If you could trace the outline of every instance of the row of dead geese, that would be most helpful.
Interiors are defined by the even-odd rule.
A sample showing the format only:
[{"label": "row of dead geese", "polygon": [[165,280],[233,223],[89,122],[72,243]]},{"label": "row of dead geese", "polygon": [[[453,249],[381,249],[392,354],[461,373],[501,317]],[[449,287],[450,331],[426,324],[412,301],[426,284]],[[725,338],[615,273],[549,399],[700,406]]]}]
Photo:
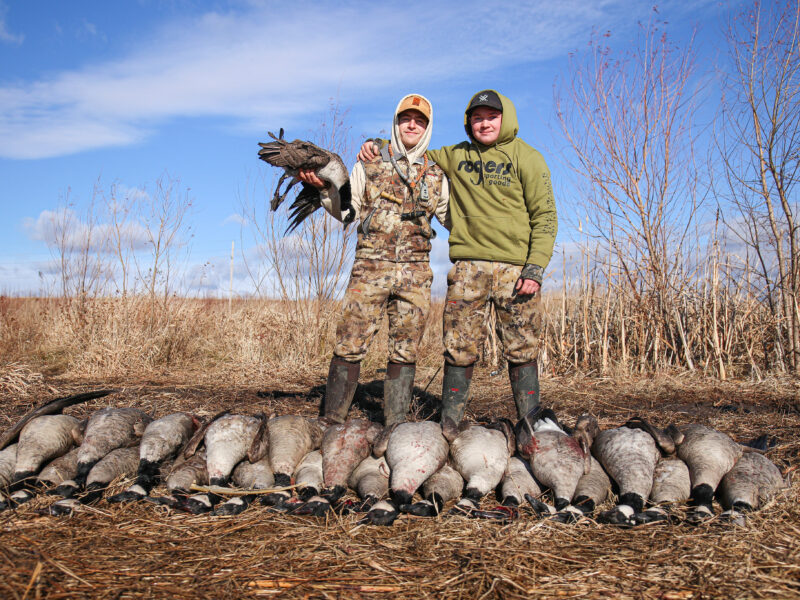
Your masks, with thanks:
[{"label": "row of dead geese", "polygon": [[[105,390],[55,400],[29,413],[0,439],[0,488],[5,489],[1,508],[16,508],[41,491],[64,497],[41,511],[55,515],[71,513],[77,507],[98,501],[112,482],[135,475],[135,482],[122,492],[108,498],[108,502],[150,501],[193,513],[238,514],[256,499],[276,511],[321,515],[329,511],[364,512],[363,522],[389,525],[402,513],[423,516],[439,515],[448,501],[457,501],[447,514],[510,520],[525,512],[568,523],[590,515],[616,491],[618,505],[595,516],[601,522],[627,526],[671,519],[670,506],[690,503],[689,520],[702,521],[714,516],[713,501],[717,497],[727,517],[739,521],[743,513],[757,508],[786,485],[780,470],[760,450],[736,443],[726,434],[700,424],[672,425],[663,431],[636,417],[621,427],[600,431],[595,417],[582,415],[571,429],[559,421],[552,410],[537,408],[515,426],[505,419],[486,425],[406,421],[388,428],[358,418],[339,424],[293,414],[273,417],[220,413],[202,425],[194,415],[182,411],[156,419],[135,408],[101,408],[84,421],[61,413],[65,407],[111,393]],[[501,504],[490,510],[481,510],[481,500],[494,490]],[[169,493],[158,498],[149,494],[162,481]],[[358,501],[348,499],[348,488],[358,494]]]}]

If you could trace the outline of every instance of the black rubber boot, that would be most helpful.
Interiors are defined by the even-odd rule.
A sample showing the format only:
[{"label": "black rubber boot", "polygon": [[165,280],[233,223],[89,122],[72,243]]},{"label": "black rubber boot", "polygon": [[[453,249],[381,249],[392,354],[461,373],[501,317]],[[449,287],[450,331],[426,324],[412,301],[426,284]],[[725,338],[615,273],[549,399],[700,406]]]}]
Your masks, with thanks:
[{"label": "black rubber boot", "polygon": [[323,415],[337,422],[341,423],[345,421],[357,388],[360,369],[360,363],[354,363],[346,361],[335,355],[331,360],[325,394]]},{"label": "black rubber boot", "polygon": [[450,418],[457,426],[463,418],[468,400],[469,390],[474,364],[467,367],[459,367],[445,363],[444,370],[441,406],[441,422],[444,422],[446,418]]},{"label": "black rubber boot", "polygon": [[387,373],[384,385],[384,420],[387,427],[397,423],[401,423],[406,421],[412,398],[413,386],[415,374],[415,364],[409,364],[388,362]]},{"label": "black rubber boot", "polygon": [[540,389],[538,375],[538,365],[536,360],[528,363],[517,365],[509,364],[509,375],[517,411],[520,420],[532,410],[539,405],[540,395]]}]

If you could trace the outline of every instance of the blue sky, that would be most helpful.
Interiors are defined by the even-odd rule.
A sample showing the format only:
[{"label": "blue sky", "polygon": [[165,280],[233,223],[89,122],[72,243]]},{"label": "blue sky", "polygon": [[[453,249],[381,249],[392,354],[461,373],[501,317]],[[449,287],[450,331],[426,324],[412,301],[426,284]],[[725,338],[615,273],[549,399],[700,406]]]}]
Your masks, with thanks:
[{"label": "blue sky", "polygon": [[[653,17],[652,3],[635,0],[487,2],[291,2],[156,0],[117,2],[0,0],[0,203],[4,215],[0,240],[0,293],[27,293],[39,290],[38,272],[47,270],[52,259],[41,224],[44,217],[68,198],[78,213],[90,201],[93,189],[148,190],[165,173],[192,196],[192,237],[187,267],[208,269],[204,293],[225,293],[231,240],[240,246],[242,198],[267,192],[272,172],[256,158],[257,142],[266,140],[266,131],[285,127],[288,137],[310,137],[325,116],[331,98],[339,99],[355,141],[386,131],[398,98],[414,90],[432,99],[435,113],[432,147],[461,141],[463,108],[474,91],[496,87],[516,103],[521,137],[542,151],[552,169],[561,211],[570,210],[570,174],[559,162],[560,141],[551,133],[553,81],[566,70],[569,53],[585,47],[593,29],[612,32],[613,41],[623,46],[635,37],[638,24]],[[657,9],[674,40],[686,40],[696,26],[700,68],[711,70],[719,47],[722,20],[734,4],[707,0],[661,2]],[[434,250],[435,290],[442,291],[448,263],[445,236],[440,236]],[[563,218],[558,245],[569,246],[571,230]],[[236,290],[247,294],[248,278],[237,268]]]}]

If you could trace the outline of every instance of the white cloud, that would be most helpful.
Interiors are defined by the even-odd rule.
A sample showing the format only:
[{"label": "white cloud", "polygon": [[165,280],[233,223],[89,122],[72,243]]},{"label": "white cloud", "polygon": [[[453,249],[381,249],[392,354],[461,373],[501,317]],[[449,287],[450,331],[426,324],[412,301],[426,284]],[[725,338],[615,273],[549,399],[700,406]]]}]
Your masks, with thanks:
[{"label": "white cloud", "polygon": [[[23,220],[23,229],[30,239],[45,242],[49,247],[61,248],[69,252],[88,250],[101,253],[114,253],[113,242],[117,235],[110,223],[96,223],[91,227],[71,209],[63,208],[55,211],[44,210],[35,218],[27,218]],[[118,235],[123,245],[134,251],[142,250],[148,247],[149,234],[146,227],[136,222],[127,222],[122,225]]]},{"label": "white cloud", "polygon": [[631,0],[613,0],[597,5],[576,0],[555,4],[541,0],[522,1],[513,6],[474,1],[439,5],[435,11],[413,2],[402,9],[376,3],[319,3],[299,4],[253,3],[244,11],[214,12],[170,22],[153,35],[143,35],[137,49],[120,59],[69,70],[37,81],[0,87],[0,156],[11,158],[35,158],[65,155],[93,148],[134,144],[146,138],[160,124],[174,117],[223,117],[234,127],[263,128],[278,121],[289,126],[325,107],[328,98],[340,93],[347,103],[396,85],[399,73],[418,86],[435,85],[448,78],[483,77],[494,70],[562,55],[594,24],[613,25],[624,15],[629,22],[633,13],[647,14],[648,10]]},{"label": "white cloud", "polygon": [[243,215],[236,213],[232,213],[225,218],[220,225],[225,225],[231,223],[241,226],[247,226],[249,222]]},{"label": "white cloud", "polygon": [[9,11],[4,2],[0,2],[0,42],[18,45],[22,44],[24,40],[24,35],[12,33],[8,28],[6,21],[6,13]]}]

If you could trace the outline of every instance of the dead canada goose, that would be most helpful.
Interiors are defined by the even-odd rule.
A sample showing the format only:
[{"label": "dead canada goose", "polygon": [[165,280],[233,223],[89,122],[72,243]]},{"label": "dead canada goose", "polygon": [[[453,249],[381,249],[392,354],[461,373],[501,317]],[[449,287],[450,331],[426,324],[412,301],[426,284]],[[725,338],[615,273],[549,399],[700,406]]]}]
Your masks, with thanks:
[{"label": "dead canada goose", "polygon": [[756,452],[745,452],[730,471],[723,477],[718,490],[718,495],[723,508],[729,511],[747,512],[757,509],[770,499],[776,493],[787,485],[778,467],[766,457]]},{"label": "dead canada goose", "polygon": [[464,480],[460,473],[447,462],[422,484],[422,495],[424,499],[409,505],[400,505],[400,511],[419,516],[432,517],[440,514],[444,506],[447,502],[460,496],[464,486]]},{"label": "dead canada goose", "polygon": [[579,481],[591,468],[590,447],[598,429],[596,420],[589,415],[582,415],[576,424],[574,435],[570,435],[561,425],[552,410],[536,408],[517,424],[517,449],[522,457],[529,461],[533,474],[540,483],[553,491],[556,509],[561,510],[570,505]]},{"label": "dead canada goose", "polygon": [[110,502],[129,501],[140,499],[148,495],[159,479],[160,466],[162,462],[175,456],[178,451],[187,443],[194,430],[198,429],[200,424],[192,414],[180,412],[164,416],[151,422],[145,429],[139,446],[140,456],[136,482],[125,491],[109,499]]},{"label": "dead canada goose", "polygon": [[500,421],[485,427],[476,425],[465,427],[450,444],[450,457],[452,466],[460,473],[464,480],[466,488],[462,499],[454,510],[456,514],[477,509],[482,498],[497,486],[503,478],[510,457],[514,450],[515,440],[511,424],[506,421]]},{"label": "dead canada goose", "polygon": [[140,410],[133,408],[115,408],[107,407],[94,412],[90,417],[86,426],[83,441],[79,447],[78,460],[78,472],[75,480],[82,488],[90,470],[101,459],[115,449],[137,445],[146,427],[153,420],[150,416]]},{"label": "dead canada goose", "polygon": [[691,486],[689,471],[685,463],[678,458],[674,457],[662,457],[656,465],[653,476],[653,484],[649,498],[650,507],[634,516],[637,524],[642,524],[660,521],[670,521],[669,505],[685,502],[689,498]]},{"label": "dead canada goose", "polygon": [[[345,225],[353,221],[356,213],[351,206],[351,192],[349,174],[341,158],[336,154],[323,149],[308,141],[296,140],[289,142],[283,138],[283,128],[278,137],[269,132],[274,141],[266,143],[259,143],[260,149],[258,157],[271,165],[285,170],[278,182],[271,204],[272,211],[277,209],[293,186],[300,182],[297,176],[300,169],[312,170],[322,181],[337,188],[340,198]],[[286,232],[291,232],[308,216],[321,206],[320,191],[313,186],[303,183],[301,191],[290,208],[291,220]],[[280,188],[286,178],[292,178],[282,194]]]},{"label": "dead canada goose", "polygon": [[323,466],[324,462],[321,450],[316,450],[306,455],[295,470],[294,477],[299,497],[303,501],[295,505],[283,505],[294,514],[321,516],[331,509],[331,501],[327,498],[319,495],[324,486]]},{"label": "dead canada goose", "polygon": [[205,436],[206,457],[210,484],[214,486],[222,486],[226,485],[233,470],[238,463],[246,457],[254,463],[264,457],[248,455],[254,446],[260,446],[260,440],[256,437],[259,433],[263,434],[266,429],[263,418],[246,415],[235,415],[227,414],[212,422],[206,431]]},{"label": "dead canada goose", "polygon": [[76,506],[75,501],[83,505],[90,504],[99,499],[108,485],[117,478],[132,475],[136,472],[139,458],[139,447],[118,448],[110,452],[94,465],[87,475],[85,483],[86,493],[82,496],[77,498],[73,497],[67,498],[68,502],[58,501],[49,507],[49,514],[56,516],[70,514]]},{"label": "dead canada goose", "polygon": [[371,453],[373,442],[382,429],[381,425],[360,419],[352,419],[340,424],[334,424],[327,428],[323,436],[320,448],[322,456],[322,468],[324,476],[325,496],[332,502],[336,502],[346,491],[348,478],[354,469]]},{"label": "dead canada goose", "polygon": [[391,525],[399,513],[398,506],[411,504],[413,496],[421,485],[443,466],[447,460],[449,449],[447,434],[450,439],[455,439],[456,431],[453,422],[448,420],[442,425],[430,421],[398,423],[385,428],[373,444],[373,455],[377,458],[384,457],[390,469],[390,491],[393,502],[387,501],[378,502],[367,514],[366,521],[380,525]]},{"label": "dead canada goose", "polygon": [[689,424],[680,426],[670,425],[666,430],[674,439],[678,457],[686,463],[691,477],[691,487],[690,504],[695,507],[691,517],[693,521],[703,520],[713,515],[712,503],[715,490],[726,473],[731,470],[743,453],[743,447],[721,432],[701,424]]},{"label": "dead canada goose", "polygon": [[11,485],[14,479],[14,475],[16,463],[16,455],[17,445],[13,444],[0,451],[0,488],[6,488]]},{"label": "dead canada goose", "polygon": [[348,486],[357,492],[362,501],[361,505],[355,510],[362,511],[367,510],[388,493],[389,485],[390,469],[384,457],[378,458],[368,455],[353,471],[348,479]]},{"label": "dead canada goose", "polygon": [[635,524],[634,514],[641,513],[652,488],[655,467],[661,455],[654,439],[650,434],[640,429],[623,426],[618,428],[601,431],[596,437],[592,446],[592,452],[608,474],[616,483],[619,489],[619,498],[617,507],[601,514],[598,520],[614,524],[630,526]]},{"label": "dead canada goose", "polygon": [[[269,461],[270,457],[266,456],[254,463],[246,459],[241,461],[234,469],[231,475],[231,482],[238,488],[250,490],[257,490],[270,489],[274,484],[274,476]],[[244,511],[255,498],[254,493],[232,497],[222,504],[218,505],[213,512],[214,515],[235,515]]]},{"label": "dead canada goose", "polygon": [[4,433],[0,439],[0,451],[16,439],[19,433],[28,422],[40,416],[58,414],[62,412],[64,408],[80,403],[106,396],[117,390],[99,390],[97,391],[76,394],[59,398],[50,401],[28,413],[9,430]]},{"label": "dead canada goose", "polygon": [[81,442],[82,436],[81,422],[74,417],[66,415],[43,415],[30,420],[19,433],[19,440],[17,444],[16,463],[14,477],[14,482],[21,482],[34,476],[46,462],[65,454],[75,445]]},{"label": "dead canada goose", "polygon": [[592,456],[590,458],[590,468],[588,473],[584,473],[579,480],[574,493],[573,501],[573,505],[587,515],[592,514],[597,506],[603,503],[611,493],[611,481],[600,463]]},{"label": "dead canada goose", "polygon": [[[297,415],[284,415],[270,419],[267,424],[270,439],[269,450],[270,463],[274,474],[276,487],[286,487],[290,485],[292,475],[303,458],[309,453],[319,448],[324,432],[324,424],[319,420]],[[284,491],[262,496],[262,503],[269,505],[280,505],[292,496],[289,492]]]}]

